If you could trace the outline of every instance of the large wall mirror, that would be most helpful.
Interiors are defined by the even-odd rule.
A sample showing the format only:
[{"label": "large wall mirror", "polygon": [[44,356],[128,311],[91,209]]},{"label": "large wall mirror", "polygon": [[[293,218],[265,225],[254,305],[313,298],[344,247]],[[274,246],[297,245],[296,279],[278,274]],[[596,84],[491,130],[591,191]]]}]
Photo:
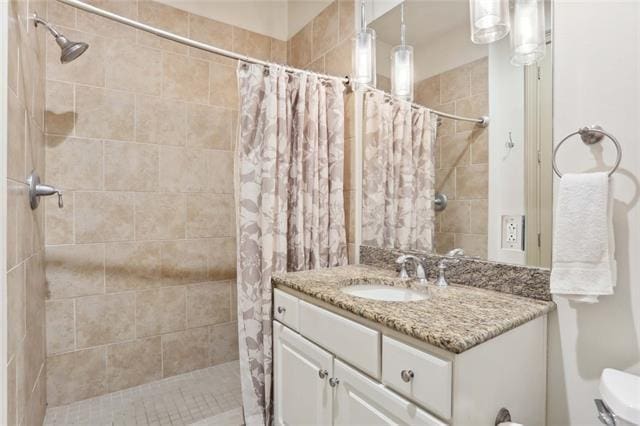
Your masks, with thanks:
[{"label": "large wall mirror", "polygon": [[[415,238],[431,240],[431,252],[445,254],[455,248],[462,248],[466,255],[500,262],[549,267],[551,257],[552,199],[552,42],[550,4],[546,3],[544,24],[546,48],[544,58],[531,65],[517,66],[512,64],[512,49],[509,35],[494,43],[474,44],[470,36],[470,5],[468,0],[421,1],[404,1],[404,19],[406,26],[406,43],[414,48],[414,104],[442,112],[467,117],[490,116],[490,125],[484,128],[473,123],[442,118],[432,120],[433,134],[432,161],[427,165],[433,169],[433,182],[423,187],[430,199],[429,211],[421,211],[419,205],[413,217],[430,217],[434,226]],[[378,13],[368,25],[376,31],[377,88],[387,92],[391,91],[390,52],[400,42],[401,2]],[[362,244],[392,248],[406,248],[393,239],[380,238],[381,228],[369,226],[371,219],[367,214],[384,207],[373,208],[367,192],[367,177],[381,173],[372,161],[367,161],[367,144],[372,141],[364,135]],[[404,227],[398,214],[383,215],[373,213],[389,227]],[[439,211],[434,199],[447,201]],[[386,185],[393,186],[390,175],[387,170]]]}]

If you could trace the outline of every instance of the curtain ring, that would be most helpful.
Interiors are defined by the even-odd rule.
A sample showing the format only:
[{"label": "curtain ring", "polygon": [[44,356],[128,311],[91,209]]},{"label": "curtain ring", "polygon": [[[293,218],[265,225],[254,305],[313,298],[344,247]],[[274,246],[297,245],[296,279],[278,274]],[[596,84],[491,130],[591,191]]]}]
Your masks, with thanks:
[{"label": "curtain ring", "polygon": [[264,69],[263,67],[263,72],[264,76],[269,76],[270,74],[269,68],[265,67]]}]

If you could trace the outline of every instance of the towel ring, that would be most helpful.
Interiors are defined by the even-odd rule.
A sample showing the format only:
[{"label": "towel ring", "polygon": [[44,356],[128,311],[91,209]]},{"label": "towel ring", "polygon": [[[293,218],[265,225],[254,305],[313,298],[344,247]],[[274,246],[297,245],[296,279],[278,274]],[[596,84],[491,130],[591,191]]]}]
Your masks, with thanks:
[{"label": "towel ring", "polygon": [[560,141],[553,151],[552,160],[552,166],[554,171],[558,177],[563,177],[559,170],[556,161],[556,154],[560,147],[565,141],[574,136],[579,134],[582,140],[585,145],[592,145],[601,142],[605,136],[612,141],[616,147],[617,152],[617,156],[615,164],[612,169],[608,172],[608,176],[610,176],[616,171],[620,164],[622,157],[622,149],[620,144],[614,136],[604,130],[600,126],[585,127],[580,129],[568,135]]}]

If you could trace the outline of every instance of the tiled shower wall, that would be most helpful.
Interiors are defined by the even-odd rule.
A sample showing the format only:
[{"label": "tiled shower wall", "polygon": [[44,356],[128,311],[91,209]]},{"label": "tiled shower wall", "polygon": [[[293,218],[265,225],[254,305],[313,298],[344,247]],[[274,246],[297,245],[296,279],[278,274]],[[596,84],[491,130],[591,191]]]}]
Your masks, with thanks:
[{"label": "tiled shower wall", "polygon": [[[355,30],[355,4],[353,0],[335,0],[291,38],[288,43],[289,62],[292,66],[330,75],[345,76],[352,74],[352,40]],[[356,175],[355,171],[356,161],[354,148],[355,140],[355,94],[347,92],[345,99],[345,172],[344,178],[346,226],[349,257],[352,263],[356,252],[355,240],[356,212],[355,204],[356,200]]]},{"label": "tiled shower wall", "polygon": [[46,1],[11,0],[9,4],[8,41],[8,82],[0,82],[8,86],[7,167],[8,171],[7,242],[7,296],[8,316],[1,320],[6,321],[8,332],[7,372],[8,392],[7,396],[8,424],[41,425],[44,416],[46,380],[45,361],[45,322],[44,233],[43,209],[31,210],[28,202],[26,176],[33,168],[44,174],[44,120],[45,74],[44,47],[45,31],[41,28],[36,29],[28,18],[34,12],[46,16]]},{"label": "tiled shower wall", "polygon": [[[438,127],[436,143],[436,192],[441,192],[447,195],[449,200],[447,208],[436,215],[436,228],[435,245],[437,253],[444,253],[455,247],[463,248],[468,255],[486,258],[487,252],[488,196],[488,129],[477,128],[473,123],[443,119],[442,125]],[[418,82],[415,87],[415,102],[443,112],[470,117],[489,115],[488,98],[488,59],[484,58]]]},{"label": "tiled shower wall", "polygon": [[[235,62],[152,36],[51,1],[48,16],[69,38],[89,42],[90,48],[81,58],[65,66],[58,63],[59,50],[49,38],[47,48],[46,144],[47,182],[65,188],[65,207],[59,210],[52,199],[46,204],[47,353],[47,400],[52,407],[238,358],[235,304],[235,228],[233,186],[233,144],[237,111]],[[153,2],[152,1],[98,1],[97,5],[133,19],[233,51],[282,63],[286,62],[287,43]]]}]

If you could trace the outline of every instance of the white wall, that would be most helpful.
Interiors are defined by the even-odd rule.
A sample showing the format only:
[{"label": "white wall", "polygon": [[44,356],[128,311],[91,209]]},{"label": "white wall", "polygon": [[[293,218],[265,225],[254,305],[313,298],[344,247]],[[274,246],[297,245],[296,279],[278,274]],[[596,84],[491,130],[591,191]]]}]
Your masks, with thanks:
[{"label": "white wall", "polygon": [[[516,67],[510,64],[510,45],[507,37],[489,46],[489,106],[491,121],[489,128],[489,189],[488,222],[488,259],[500,262],[525,264],[525,252],[518,250],[506,250],[501,248],[501,215],[525,215],[524,156],[524,71],[522,67]],[[510,132],[515,146],[510,149],[505,148]]]},{"label": "white wall", "polygon": [[415,81],[419,81],[482,58],[487,56],[489,51],[486,45],[476,45],[470,41],[468,24],[454,29],[427,43],[418,45],[414,48],[415,60]]},{"label": "white wall", "polygon": [[[391,49],[395,47],[377,38],[376,47],[376,72],[381,75],[390,78],[390,57]],[[414,67],[414,72],[417,71]],[[419,81],[417,78],[415,81]]]},{"label": "white wall", "polygon": [[[615,187],[614,221],[618,267],[618,283],[613,296],[604,297],[596,305],[572,305],[558,299],[558,311],[551,316],[549,332],[548,425],[598,425],[592,399],[598,396],[598,380],[602,369],[608,366],[640,374],[640,210],[638,203],[640,163],[640,1],[580,1],[556,0],[554,14],[554,137],[556,141],[583,125],[597,123],[618,136],[624,151],[621,167],[612,180]],[[576,141],[561,148],[567,150],[561,159],[561,170],[587,170],[596,164],[598,148],[592,151]],[[610,143],[606,143],[605,150],[612,156]]]},{"label": "white wall", "polygon": [[331,0],[287,0],[287,37],[285,40],[293,36],[333,1]]},{"label": "white wall", "polygon": [[[157,0],[160,2],[196,14],[276,38],[284,41],[288,40],[288,16],[286,0],[210,0],[206,1],[198,0]],[[315,2],[311,5],[310,9],[315,10]]]},{"label": "white wall", "polygon": [[[489,51],[487,45],[477,45],[472,43],[469,38],[469,31],[468,26],[456,28],[426,43],[414,45],[414,80],[417,82],[487,56]],[[393,46],[379,39],[377,39],[377,73],[390,78],[390,52]]]}]

